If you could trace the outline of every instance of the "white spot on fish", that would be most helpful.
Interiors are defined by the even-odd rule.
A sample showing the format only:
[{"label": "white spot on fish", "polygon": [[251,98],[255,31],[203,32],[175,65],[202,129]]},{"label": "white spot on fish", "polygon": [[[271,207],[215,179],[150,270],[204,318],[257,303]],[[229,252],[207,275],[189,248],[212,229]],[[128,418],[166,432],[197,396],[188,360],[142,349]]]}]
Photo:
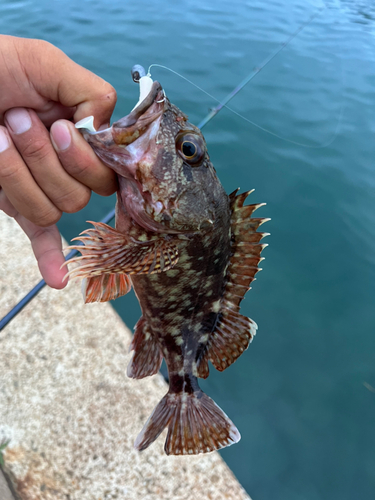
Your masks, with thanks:
[{"label": "white spot on fish", "polygon": [[143,234],[137,237],[139,238],[136,238],[140,241],[148,241],[148,238],[146,234]]},{"label": "white spot on fish", "polygon": [[176,277],[179,273],[180,272],[179,269],[173,269],[166,271],[166,274],[167,276],[173,278],[171,277]]},{"label": "white spot on fish", "polygon": [[217,313],[218,312],[220,311],[221,300],[220,299],[216,301],[212,304],[212,311]]}]

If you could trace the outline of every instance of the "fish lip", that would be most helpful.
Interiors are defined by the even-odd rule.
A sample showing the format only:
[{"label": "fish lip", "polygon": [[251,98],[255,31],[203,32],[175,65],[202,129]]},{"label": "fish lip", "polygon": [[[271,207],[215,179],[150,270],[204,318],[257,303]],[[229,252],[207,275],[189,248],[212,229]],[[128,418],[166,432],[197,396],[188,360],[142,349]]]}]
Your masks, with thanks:
[{"label": "fish lip", "polygon": [[162,90],[162,87],[158,81],[154,81],[152,85],[151,89],[149,93],[143,101],[139,103],[137,107],[132,110],[129,114],[111,125],[114,129],[119,128],[127,128],[133,126],[138,120],[151,106],[155,101],[158,95]]},{"label": "fish lip", "polygon": [[[153,122],[161,116],[164,110],[164,106],[160,106],[164,99],[164,92],[159,82],[154,81],[150,91],[146,97],[127,115],[116,122],[113,123],[112,126],[101,131],[93,131],[83,128],[81,130],[84,137],[89,144],[96,150],[110,148],[118,146],[125,146],[122,152],[122,156],[127,156],[126,147],[138,139],[149,127]],[[150,108],[155,104],[155,110]]]}]

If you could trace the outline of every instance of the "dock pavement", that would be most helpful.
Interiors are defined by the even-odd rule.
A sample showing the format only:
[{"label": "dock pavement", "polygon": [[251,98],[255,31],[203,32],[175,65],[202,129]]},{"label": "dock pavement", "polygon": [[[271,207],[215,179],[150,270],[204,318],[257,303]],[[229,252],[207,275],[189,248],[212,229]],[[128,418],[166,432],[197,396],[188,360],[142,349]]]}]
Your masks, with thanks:
[{"label": "dock pavement", "polygon": [[[163,449],[166,431],[146,450],[139,452],[133,448],[133,442],[155,406],[167,391],[167,385],[160,374],[137,381],[126,376],[126,368],[131,356],[128,351],[132,334],[109,303],[84,305],[79,283],[70,283],[64,290],[58,291],[45,287],[0,333],[0,442],[10,440],[2,454],[4,463],[0,472],[0,500],[214,500],[250,500],[248,495],[217,452],[195,456],[165,456]],[[0,212],[0,320],[41,278],[28,240],[14,220]]]}]

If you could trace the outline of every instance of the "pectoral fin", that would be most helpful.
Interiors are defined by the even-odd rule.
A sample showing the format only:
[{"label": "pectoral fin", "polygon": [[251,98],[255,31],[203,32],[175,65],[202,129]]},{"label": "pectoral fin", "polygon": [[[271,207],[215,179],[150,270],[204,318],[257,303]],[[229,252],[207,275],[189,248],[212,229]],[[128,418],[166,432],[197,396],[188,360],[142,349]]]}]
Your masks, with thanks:
[{"label": "pectoral fin", "polygon": [[89,278],[84,278],[82,285],[82,291],[85,303],[100,302],[106,302],[115,299],[128,293],[131,289],[132,284],[128,275],[119,273],[115,274],[105,274]]},{"label": "pectoral fin", "polygon": [[114,275],[119,274],[148,274],[159,273],[170,269],[178,262],[178,250],[176,244],[172,241],[161,238],[152,239],[148,241],[138,241],[127,236],[105,224],[92,222],[94,227],[86,230],[78,237],[73,239],[82,241],[84,245],[75,245],[67,248],[80,250],[82,255],[72,259],[66,263],[74,263],[79,264],[66,275],[72,278],[96,278],[104,274]]}]

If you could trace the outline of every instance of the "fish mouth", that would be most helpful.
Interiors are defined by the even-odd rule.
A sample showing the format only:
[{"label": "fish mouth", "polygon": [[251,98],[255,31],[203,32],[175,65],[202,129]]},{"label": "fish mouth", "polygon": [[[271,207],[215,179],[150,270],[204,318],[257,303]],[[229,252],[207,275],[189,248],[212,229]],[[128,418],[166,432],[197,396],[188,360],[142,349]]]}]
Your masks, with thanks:
[{"label": "fish mouth", "polygon": [[159,82],[156,81],[152,83],[151,88],[145,98],[138,103],[133,109],[130,114],[116,122],[112,126],[112,135],[115,143],[121,145],[129,145],[135,141],[146,132],[150,124],[151,124],[161,116],[163,112],[163,106],[158,106],[164,102],[164,92]]},{"label": "fish mouth", "polygon": [[[147,129],[149,125],[162,115],[163,111],[163,106],[157,106],[162,104],[165,99],[165,95],[160,83],[156,81],[152,82],[151,78],[145,77],[153,83],[150,88],[150,82],[146,82],[146,85],[140,86],[140,99],[134,108],[128,115],[113,123],[111,127],[101,130],[96,131],[93,125],[93,121],[94,117],[88,117],[76,123],[76,128],[80,129],[85,139],[94,149],[99,148],[110,148],[116,145],[122,146],[126,146],[137,140]],[[147,93],[141,101],[141,98],[146,89]]]},{"label": "fish mouth", "polygon": [[128,213],[139,225],[147,230],[166,233],[180,233],[180,231],[171,229],[166,224],[171,218],[169,200],[160,199],[152,192],[146,189],[142,183],[142,171],[146,163],[150,166],[155,160],[161,145],[157,144],[157,137],[166,102],[165,94],[159,82],[152,81],[150,77],[145,76],[140,79],[140,100],[129,114],[116,122],[110,127],[101,131],[96,131],[88,118],[77,123],[76,127],[81,129],[83,136],[103,162],[117,173],[119,178],[119,188],[118,197]]}]

